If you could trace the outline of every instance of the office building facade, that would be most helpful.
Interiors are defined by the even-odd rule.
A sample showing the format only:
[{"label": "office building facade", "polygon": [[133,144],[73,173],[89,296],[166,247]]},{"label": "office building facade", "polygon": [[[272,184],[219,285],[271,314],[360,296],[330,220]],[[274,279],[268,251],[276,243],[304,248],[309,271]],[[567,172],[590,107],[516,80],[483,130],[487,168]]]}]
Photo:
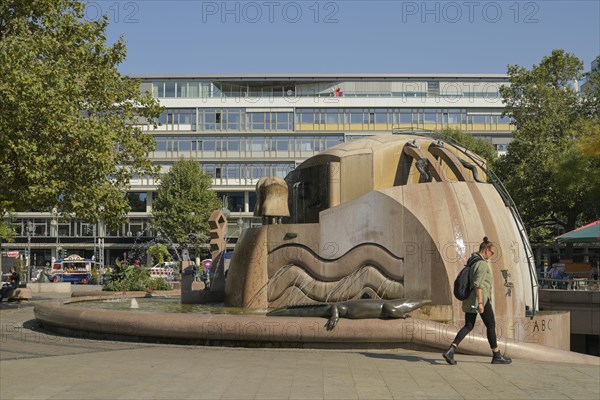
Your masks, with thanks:
[{"label": "office building facade", "polygon": [[[156,129],[149,124],[141,127],[155,137],[157,146],[150,156],[164,174],[178,158],[197,160],[205,171],[212,175],[214,188],[231,214],[228,235],[231,249],[241,229],[261,223],[251,216],[256,200],[254,188],[259,178],[270,175],[283,177],[305,159],[340,143],[375,134],[437,131],[449,127],[489,140],[501,155],[511,139],[512,127],[508,118],[502,116],[503,104],[498,89],[509,81],[507,75],[403,75],[260,75],[224,76],[141,76],[140,90],[149,92],[159,100],[164,109]],[[2,249],[23,254],[30,248],[32,265],[41,266],[65,253],[90,257],[94,254],[108,264],[129,254],[131,249],[152,238],[154,234],[149,218],[158,181],[146,176],[137,176],[132,180],[128,195],[132,209],[125,224],[116,230],[110,230],[101,224],[90,224],[75,219],[63,220],[49,210],[16,213],[12,221],[17,233],[16,242],[2,245]]]}]

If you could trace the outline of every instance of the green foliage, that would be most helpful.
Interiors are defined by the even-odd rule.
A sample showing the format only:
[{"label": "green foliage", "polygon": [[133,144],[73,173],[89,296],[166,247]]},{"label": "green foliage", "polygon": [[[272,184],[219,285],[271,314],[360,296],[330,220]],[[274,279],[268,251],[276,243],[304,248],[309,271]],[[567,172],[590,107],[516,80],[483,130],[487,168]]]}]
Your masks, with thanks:
[{"label": "green foliage", "polygon": [[108,281],[103,288],[104,291],[143,291],[166,290],[170,290],[171,286],[162,278],[152,278],[148,270],[139,266],[129,265],[131,266],[118,265],[110,272]]},{"label": "green foliage", "polygon": [[581,78],[583,65],[578,58],[561,50],[556,50],[530,70],[517,66],[509,66],[508,70],[510,85],[500,88],[506,106],[505,113],[513,119],[516,128],[513,133],[514,139],[509,145],[507,154],[494,164],[494,169],[515,201],[532,239],[536,241],[551,241],[556,234],[555,226],[559,225],[566,231],[573,229],[578,224],[598,218],[600,201],[598,186],[600,159],[591,152],[587,155],[588,143],[593,143],[598,130],[598,109],[594,105],[596,100],[588,97],[600,95],[591,91],[581,94],[572,88],[570,83]]},{"label": "green foliage", "polygon": [[152,265],[156,263],[162,264],[162,263],[171,259],[167,246],[161,243],[157,243],[152,245],[148,248],[147,253],[151,257],[152,261],[151,263]]},{"label": "green foliage", "polygon": [[75,215],[79,218],[92,222],[102,219],[113,226],[121,222],[129,209],[124,193],[132,174],[154,174],[156,170],[147,155],[155,146],[154,138],[130,123],[152,121],[160,114],[160,106],[148,93],[140,94],[139,81],[119,75],[117,65],[124,61],[126,54],[124,38],[111,45],[106,44],[107,16],[95,21],[84,20],[84,3],[73,0],[3,0],[0,6],[0,116],[0,209],[23,211],[27,210],[48,211],[55,207],[64,216]]},{"label": "green foliage", "polygon": [[[591,158],[600,158],[600,117],[593,118],[581,121],[571,132],[572,135],[577,138],[577,143],[579,150],[583,155],[584,157]],[[600,115],[599,111],[598,115]]]},{"label": "green foliage", "polygon": [[488,163],[492,163],[497,158],[497,154],[492,144],[487,140],[478,138],[463,132],[459,129],[446,128],[434,134],[443,137],[450,137],[461,144],[469,150],[485,159]]},{"label": "green foliage", "polygon": [[14,265],[16,271],[19,275],[19,280],[22,282],[28,281],[27,276],[28,270],[26,261],[23,259],[16,259]]},{"label": "green foliage", "polygon": [[0,241],[13,242],[14,240],[15,233],[11,226],[6,222],[2,220],[0,220]]},{"label": "green foliage", "polygon": [[209,230],[208,219],[213,211],[221,208],[221,204],[217,197],[216,192],[211,189],[212,181],[211,176],[202,170],[198,161],[180,159],[176,161],[168,173],[162,176],[157,198],[153,202],[153,217],[154,225],[162,235],[183,248],[186,247],[198,253],[202,244],[207,242]]},{"label": "green foliage", "polygon": [[92,284],[98,284],[100,281],[100,272],[98,267],[94,264],[91,267],[91,278],[89,283]]}]

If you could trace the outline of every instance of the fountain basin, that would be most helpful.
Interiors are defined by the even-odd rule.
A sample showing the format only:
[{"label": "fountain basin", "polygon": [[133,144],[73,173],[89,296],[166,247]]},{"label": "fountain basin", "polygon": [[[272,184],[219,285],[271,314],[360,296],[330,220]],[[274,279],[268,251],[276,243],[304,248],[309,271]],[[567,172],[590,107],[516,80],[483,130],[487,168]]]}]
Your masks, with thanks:
[{"label": "fountain basin", "polygon": [[[402,347],[408,345],[417,345],[445,349],[456,334],[459,327],[437,322],[414,318],[399,320],[364,319],[360,320],[341,319],[333,331],[327,331],[324,327],[326,320],[322,318],[269,317],[261,314],[247,315],[201,314],[103,310],[73,306],[69,300],[36,304],[34,310],[35,316],[47,327],[64,334],[95,338],[101,338],[203,344],[223,344],[252,347],[339,347],[343,345],[355,347],[369,347],[374,344],[383,347]],[[505,337],[499,337],[499,346],[503,352],[512,357],[536,360],[600,365],[600,358],[549,347],[534,343],[517,342]],[[460,352],[489,356],[490,350],[484,332],[478,332],[461,344]],[[561,313],[556,313],[554,318],[560,318]]]}]

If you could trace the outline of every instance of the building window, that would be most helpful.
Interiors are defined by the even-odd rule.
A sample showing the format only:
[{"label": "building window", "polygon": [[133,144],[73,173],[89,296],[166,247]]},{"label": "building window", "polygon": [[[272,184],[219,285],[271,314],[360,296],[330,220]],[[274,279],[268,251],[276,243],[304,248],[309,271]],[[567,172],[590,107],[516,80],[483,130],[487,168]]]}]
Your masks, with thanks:
[{"label": "building window", "polygon": [[177,93],[176,97],[180,98],[184,98],[187,97],[187,83],[185,82],[177,82]]},{"label": "building window", "polygon": [[257,200],[256,194],[254,191],[250,191],[252,192],[249,192],[249,210],[252,211],[255,209]]},{"label": "building window", "polygon": [[229,210],[235,212],[244,212],[244,192],[217,192],[218,197],[223,200]]},{"label": "building window", "polygon": [[300,109],[298,110],[299,116],[299,120],[300,124],[312,125],[315,121],[314,116],[314,110],[312,109]]},{"label": "building window", "polygon": [[127,228],[127,236],[130,237],[137,237],[144,236],[145,231],[144,226],[144,220],[138,219],[133,219],[129,221]]},{"label": "building window", "polygon": [[164,98],[165,96],[164,82],[153,82],[152,87],[153,97],[158,98]]},{"label": "building window", "polygon": [[175,82],[166,82],[165,85],[165,96],[163,97],[170,98],[174,98],[176,93],[175,90],[176,85]]},{"label": "building window", "polygon": [[353,124],[362,124],[363,120],[363,115],[362,110],[358,110],[354,109],[350,111],[350,123]]},{"label": "building window", "polygon": [[251,117],[252,130],[265,130],[265,117],[264,113],[252,113],[248,115],[252,116]]},{"label": "building window", "polygon": [[127,192],[127,199],[130,206],[132,212],[146,212],[147,198],[147,192]]}]

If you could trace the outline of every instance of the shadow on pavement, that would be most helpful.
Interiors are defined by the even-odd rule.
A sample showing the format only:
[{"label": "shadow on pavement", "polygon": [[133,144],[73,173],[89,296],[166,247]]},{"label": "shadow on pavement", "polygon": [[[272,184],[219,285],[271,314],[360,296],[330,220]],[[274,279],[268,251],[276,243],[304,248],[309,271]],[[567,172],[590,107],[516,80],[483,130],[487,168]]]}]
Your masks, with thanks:
[{"label": "shadow on pavement", "polygon": [[443,364],[445,365],[446,363],[440,355],[440,359],[427,358],[415,355],[390,354],[370,353],[363,352],[359,353],[367,357],[373,358],[395,360],[400,360],[412,362],[427,362],[433,365]]}]

